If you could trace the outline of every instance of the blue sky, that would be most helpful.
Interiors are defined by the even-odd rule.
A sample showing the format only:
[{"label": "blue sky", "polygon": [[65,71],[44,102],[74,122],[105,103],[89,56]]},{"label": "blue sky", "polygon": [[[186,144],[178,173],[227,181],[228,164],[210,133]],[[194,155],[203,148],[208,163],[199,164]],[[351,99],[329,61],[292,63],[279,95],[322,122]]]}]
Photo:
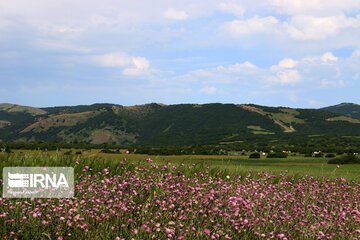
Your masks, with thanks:
[{"label": "blue sky", "polygon": [[41,107],[50,106],[88,104],[103,102],[131,105],[155,102],[167,104],[220,102],[227,103],[253,103],[263,105],[314,108],[346,102],[360,103],[360,0],[236,0],[183,0],[179,1],[167,0],[125,0],[105,0],[101,2],[93,0],[12,0],[0,2],[0,101]]}]

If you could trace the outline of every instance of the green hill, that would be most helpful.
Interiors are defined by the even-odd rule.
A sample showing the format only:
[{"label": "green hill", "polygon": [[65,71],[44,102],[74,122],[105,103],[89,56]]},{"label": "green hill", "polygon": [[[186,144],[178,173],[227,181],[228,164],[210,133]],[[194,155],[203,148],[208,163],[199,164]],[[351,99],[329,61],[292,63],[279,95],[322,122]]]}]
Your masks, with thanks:
[{"label": "green hill", "polygon": [[189,104],[165,105],[156,103],[127,107],[119,105],[105,103],[101,104],[40,108],[35,108],[9,104],[0,104],[0,141],[49,141],[103,143],[122,144],[209,144],[226,143],[246,141],[262,141],[266,142],[281,141],[295,142],[300,140],[305,141],[313,136],[330,136],[326,139],[342,137],[357,137],[360,133],[360,120],[324,109],[295,109],[283,107],[268,107],[250,104],[243,105],[212,103],[214,104]]},{"label": "green hill", "polygon": [[352,118],[360,119],[360,105],[352,103],[342,103],[340,104],[323,108],[323,110],[325,110],[337,113],[338,114],[348,116]]},{"label": "green hill", "polygon": [[14,104],[7,103],[3,103],[1,104],[0,105],[0,111],[2,111],[10,113],[16,113],[18,112],[27,113],[34,116],[37,115],[41,115],[46,114],[46,111],[42,109],[38,108],[31,107],[18,105]]}]

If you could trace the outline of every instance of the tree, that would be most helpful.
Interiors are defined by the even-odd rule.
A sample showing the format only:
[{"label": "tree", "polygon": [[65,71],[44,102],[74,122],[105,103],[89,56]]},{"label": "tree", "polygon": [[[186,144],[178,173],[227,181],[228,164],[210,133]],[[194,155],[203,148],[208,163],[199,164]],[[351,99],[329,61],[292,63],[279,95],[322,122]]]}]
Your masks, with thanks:
[{"label": "tree", "polygon": [[256,152],[257,153],[251,153],[249,156],[249,158],[260,158],[260,153]]}]

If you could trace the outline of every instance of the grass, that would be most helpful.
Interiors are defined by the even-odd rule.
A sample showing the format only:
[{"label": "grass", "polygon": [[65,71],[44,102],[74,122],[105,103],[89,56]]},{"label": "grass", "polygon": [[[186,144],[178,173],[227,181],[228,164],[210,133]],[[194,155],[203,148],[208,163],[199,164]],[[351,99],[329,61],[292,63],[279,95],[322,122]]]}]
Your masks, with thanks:
[{"label": "grass", "polygon": [[266,135],[271,134],[269,135],[274,134],[276,134],[274,132],[262,131],[252,131],[253,134],[264,134]]},{"label": "grass", "polygon": [[271,115],[272,115],[274,119],[283,121],[285,123],[289,124],[293,122],[298,123],[304,123],[304,120],[302,119],[296,118],[295,115],[287,113],[271,113]]},{"label": "grass", "polygon": [[[334,165],[326,164],[329,159],[323,158],[312,158],[300,156],[289,156],[283,159],[267,159],[264,155],[259,159],[249,159],[249,152],[244,156],[210,155],[186,155],[152,156],[144,154],[114,154],[102,153],[98,150],[91,150],[80,155],[74,155],[63,159],[62,155],[66,150],[57,152],[53,151],[46,152],[26,150],[16,150],[14,156],[10,157],[11,161],[6,163],[16,167],[16,164],[37,164],[41,166],[48,164],[55,164],[57,166],[67,166],[69,159],[81,158],[89,165],[103,163],[98,168],[107,167],[104,165],[113,165],[126,158],[134,162],[143,162],[150,157],[156,164],[163,164],[169,162],[178,165],[182,163],[191,164],[201,164],[226,171],[233,175],[239,172],[247,172],[250,170],[256,172],[265,171],[272,174],[278,174],[287,170],[289,175],[298,176],[304,176],[325,177],[330,179],[343,178],[350,180],[360,181],[360,164],[355,164],[343,165],[339,168]],[[5,163],[1,160],[0,167],[4,167]],[[78,149],[73,149],[72,152],[81,151]],[[6,155],[0,155],[0,160]],[[35,156],[41,156],[39,161]],[[28,160],[20,160],[28,158]]]},{"label": "grass", "polygon": [[267,130],[260,127],[261,126],[255,126],[251,125],[246,127],[249,129],[251,129],[254,131],[250,131],[254,134],[276,134],[273,132],[267,131]]},{"label": "grass", "polygon": [[260,126],[250,125],[246,127],[249,129],[251,129],[260,131],[264,131],[266,129],[261,128]]},{"label": "grass", "polygon": [[327,119],[329,121],[346,121],[351,123],[355,123],[359,124],[360,122],[360,120],[359,119],[355,119],[350,117],[344,116],[337,116],[339,117],[335,117]]},{"label": "grass", "polygon": [[324,239],[332,235],[332,239],[353,239],[360,236],[360,215],[357,204],[360,200],[359,190],[359,182],[360,165],[345,165],[338,168],[333,165],[328,165],[325,158],[305,158],[301,156],[292,156],[287,159],[250,159],[246,156],[208,156],[202,155],[170,156],[152,156],[136,154],[108,154],[93,150],[79,155],[63,155],[64,151],[51,152],[33,151],[18,151],[12,154],[0,154],[0,167],[11,166],[74,166],[76,183],[75,196],[71,199],[12,199],[0,198],[0,238],[7,239],[123,239],[256,239]]}]

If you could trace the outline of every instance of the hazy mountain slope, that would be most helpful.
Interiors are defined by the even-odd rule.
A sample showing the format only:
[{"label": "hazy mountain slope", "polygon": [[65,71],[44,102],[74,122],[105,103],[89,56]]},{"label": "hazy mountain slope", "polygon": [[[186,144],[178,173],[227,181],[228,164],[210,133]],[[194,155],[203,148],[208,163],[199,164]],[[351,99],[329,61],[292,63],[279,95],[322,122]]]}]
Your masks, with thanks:
[{"label": "hazy mountain slope", "polygon": [[352,103],[342,103],[340,104],[323,108],[321,109],[337,113],[338,114],[352,117],[353,118],[360,119],[360,105]]}]

